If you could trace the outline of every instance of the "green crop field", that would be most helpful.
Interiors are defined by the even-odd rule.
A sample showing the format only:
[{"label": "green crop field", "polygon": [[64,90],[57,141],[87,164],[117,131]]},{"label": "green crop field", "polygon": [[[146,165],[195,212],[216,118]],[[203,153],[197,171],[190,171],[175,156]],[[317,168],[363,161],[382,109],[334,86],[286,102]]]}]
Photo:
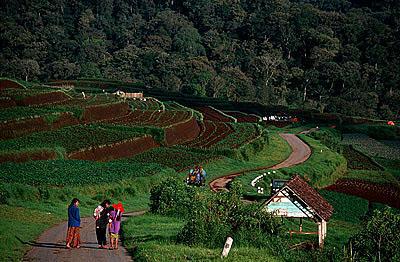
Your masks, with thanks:
[{"label": "green crop field", "polygon": [[[341,179],[356,179],[375,184],[392,186],[392,190],[399,188],[398,141],[390,138],[390,134],[380,140],[370,137],[376,127],[370,128],[363,126],[357,135],[342,134],[341,130],[322,126],[316,129],[314,125],[298,123],[281,128],[270,126],[266,123],[228,123],[208,121],[208,126],[216,128],[209,130],[200,130],[200,136],[193,138],[194,144],[180,143],[165,147],[166,133],[162,121],[168,121],[168,126],[189,116],[194,116],[200,127],[204,128],[203,114],[173,101],[162,102],[153,98],[126,100],[137,117],[149,116],[148,120],[117,123],[125,115],[118,115],[115,119],[101,114],[96,122],[87,123],[80,120],[85,109],[90,107],[120,102],[114,96],[100,92],[93,94],[86,90],[86,99],[81,98],[80,90],[72,88],[67,91],[70,100],[64,103],[0,108],[0,120],[12,122],[24,118],[43,116],[46,122],[54,123],[62,112],[71,112],[78,122],[71,126],[53,127],[47,130],[30,132],[11,139],[5,138],[0,141],[0,156],[18,154],[22,155],[45,150],[56,153],[56,160],[41,160],[18,158],[21,163],[6,157],[0,165],[0,250],[7,260],[20,260],[28,247],[25,243],[33,240],[45,229],[65,219],[65,207],[74,196],[81,200],[82,216],[88,216],[96,205],[104,199],[109,198],[114,201],[122,201],[128,211],[148,209],[151,202],[150,195],[152,188],[168,178],[173,178],[183,184],[189,169],[198,164],[203,166],[207,172],[207,182],[227,174],[242,174],[233,180],[241,184],[241,197],[262,200],[267,199],[270,193],[269,183],[272,178],[288,179],[295,174],[300,174],[332,204],[335,210],[330,222],[324,251],[296,249],[305,243],[316,243],[315,236],[294,236],[291,240],[285,232],[277,238],[268,238],[259,245],[238,241],[232,249],[227,261],[317,261],[328,258],[334,261],[345,256],[343,250],[353,235],[362,229],[362,225],[375,209],[381,209],[383,204],[370,203],[365,199],[323,189]],[[178,241],[178,236],[189,221],[184,215],[171,217],[149,213],[143,216],[128,219],[123,225],[124,244],[137,261],[215,261],[220,259],[222,243],[212,247],[202,244],[189,246]],[[156,147],[132,155],[116,154],[116,160],[102,162],[67,159],[69,153],[84,149],[88,151],[143,136],[151,136],[156,142]],[[274,173],[268,168],[285,160],[292,153],[291,146],[278,134],[283,133],[297,133],[307,131],[297,136],[311,147],[312,154],[308,160],[298,165],[278,170]],[[49,88],[41,89],[40,85],[28,85],[29,91],[5,89],[0,95],[21,99],[43,92],[49,92]],[[281,219],[281,227],[284,232],[297,227],[297,220]],[[198,190],[197,196],[223,196],[209,191],[207,186]],[[191,131],[192,125],[183,129],[173,130],[172,136],[178,137]],[[254,178],[264,173],[268,174],[253,187],[249,184]],[[315,230],[315,224],[307,220],[304,224],[306,230]],[[89,88],[99,89],[99,82],[88,81]],[[257,187],[264,188],[264,195],[257,194]],[[198,140],[202,133],[208,142]],[[147,121],[156,113],[160,113],[151,121]],[[17,218],[13,219],[9,212],[16,214]],[[7,234],[15,228],[15,235]],[[114,81],[106,84],[117,85]],[[160,117],[165,112],[165,118]]]}]

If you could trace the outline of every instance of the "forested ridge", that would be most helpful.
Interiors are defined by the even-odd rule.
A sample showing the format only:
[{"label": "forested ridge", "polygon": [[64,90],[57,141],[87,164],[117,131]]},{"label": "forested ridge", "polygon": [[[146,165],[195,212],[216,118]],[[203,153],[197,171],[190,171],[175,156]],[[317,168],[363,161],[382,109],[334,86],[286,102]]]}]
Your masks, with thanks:
[{"label": "forested ridge", "polygon": [[399,117],[400,105],[400,1],[337,0],[154,0],[14,0],[1,2],[0,14],[0,75],[17,79],[47,81],[57,79],[100,78],[145,82],[146,86],[201,96],[207,96],[242,101],[256,101],[269,105],[284,105],[352,115],[385,118]]}]

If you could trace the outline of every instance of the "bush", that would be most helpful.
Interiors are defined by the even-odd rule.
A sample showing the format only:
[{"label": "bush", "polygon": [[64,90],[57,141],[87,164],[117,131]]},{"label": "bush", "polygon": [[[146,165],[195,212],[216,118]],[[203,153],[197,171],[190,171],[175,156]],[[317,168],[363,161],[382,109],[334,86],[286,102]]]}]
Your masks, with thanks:
[{"label": "bush", "polygon": [[150,192],[150,212],[157,214],[167,215],[181,217],[188,217],[189,214],[194,207],[195,203],[195,189],[187,185],[184,182],[174,178],[170,178],[166,180],[153,187]]},{"label": "bush", "polygon": [[342,140],[341,136],[341,132],[335,129],[329,128],[324,128],[320,130],[315,132],[310,132],[309,136],[319,141],[332,150],[337,152],[340,153],[342,152],[341,140]]},{"label": "bush", "polygon": [[359,260],[364,261],[400,261],[400,236],[399,232],[400,224],[400,215],[393,212],[389,207],[384,210],[375,210],[372,216],[361,231],[351,238],[348,245],[348,257],[353,261]]},{"label": "bush", "polygon": [[233,181],[229,192],[217,193],[206,192],[196,197],[196,205],[193,207],[190,218],[177,236],[177,242],[192,246],[199,245],[210,247],[220,246],[226,239],[228,235],[234,238],[237,245],[261,247],[270,245],[267,236],[278,236],[280,233],[280,224],[257,204],[247,205],[243,204],[240,198],[242,194],[241,185]]}]

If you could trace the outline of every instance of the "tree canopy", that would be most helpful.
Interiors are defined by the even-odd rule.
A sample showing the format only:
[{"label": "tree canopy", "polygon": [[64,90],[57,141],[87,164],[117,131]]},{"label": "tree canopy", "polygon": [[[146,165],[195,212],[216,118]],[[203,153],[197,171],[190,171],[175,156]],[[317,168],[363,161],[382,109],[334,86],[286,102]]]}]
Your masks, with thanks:
[{"label": "tree canopy", "polygon": [[27,80],[74,79],[82,77],[115,79],[129,81],[141,81],[149,86],[201,96],[208,96],[240,101],[256,101],[270,105],[285,105],[353,115],[387,118],[399,117],[400,105],[400,2],[395,0],[378,1],[364,0],[201,0],[101,0],[33,0],[29,1],[2,1],[0,12],[0,76]]}]

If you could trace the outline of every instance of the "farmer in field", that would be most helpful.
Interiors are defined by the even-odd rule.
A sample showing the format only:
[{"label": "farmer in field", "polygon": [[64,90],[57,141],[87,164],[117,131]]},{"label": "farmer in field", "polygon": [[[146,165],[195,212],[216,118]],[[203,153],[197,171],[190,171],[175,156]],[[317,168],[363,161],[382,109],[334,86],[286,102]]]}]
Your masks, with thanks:
[{"label": "farmer in field", "polygon": [[201,166],[199,167],[199,171],[201,178],[201,185],[204,185],[205,183],[206,178],[207,174],[203,167]]},{"label": "farmer in field", "polygon": [[96,234],[99,248],[108,249],[106,235],[107,228],[109,221],[109,216],[111,211],[113,210],[110,200],[104,200],[94,211],[93,215],[96,220]]},{"label": "farmer in field", "polygon": [[123,206],[121,202],[117,203],[119,204],[113,204],[113,208],[115,209],[110,212],[109,222],[110,222],[109,226],[110,242],[111,246],[110,249],[118,249],[118,244],[119,234],[122,217],[124,210]]},{"label": "farmer in field", "polygon": [[80,212],[78,207],[79,205],[79,199],[75,198],[74,198],[68,208],[68,226],[66,242],[66,248],[80,248],[80,223],[81,221],[80,216]]}]

